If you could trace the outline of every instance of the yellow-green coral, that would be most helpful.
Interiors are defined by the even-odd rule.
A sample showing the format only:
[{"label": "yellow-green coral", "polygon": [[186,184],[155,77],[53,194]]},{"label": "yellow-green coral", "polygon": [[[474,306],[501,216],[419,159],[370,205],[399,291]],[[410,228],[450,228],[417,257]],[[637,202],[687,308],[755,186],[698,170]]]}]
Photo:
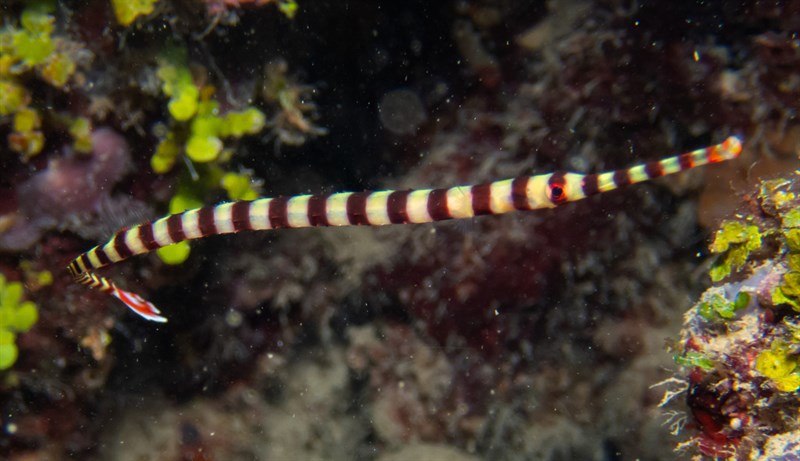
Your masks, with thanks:
[{"label": "yellow-green coral", "polygon": [[782,216],[781,224],[783,229],[786,229],[785,233],[787,236],[788,243],[792,246],[794,250],[800,250],[800,239],[798,239],[798,229],[800,229],[800,210],[796,209],[792,209]]},{"label": "yellow-green coral", "polygon": [[19,352],[16,343],[16,334],[28,331],[38,320],[38,311],[36,305],[30,301],[23,301],[23,288],[20,282],[7,282],[4,276],[0,273],[0,370],[8,369],[16,362]]},{"label": "yellow-green coral", "polygon": [[202,87],[195,83],[188,66],[174,63],[182,61],[178,52],[171,59],[162,61],[157,71],[157,76],[162,80],[162,92],[170,97],[167,108],[175,122],[188,122],[188,134],[180,135],[176,132],[184,132],[178,127],[170,129],[158,148],[151,162],[154,170],[159,173],[166,173],[172,168],[183,144],[186,155],[194,162],[207,163],[218,159],[224,148],[223,138],[238,138],[260,132],[266,126],[266,118],[260,110],[250,107],[240,111],[230,111],[221,116],[218,102],[213,99],[214,87],[207,85]]},{"label": "yellow-green coral", "polygon": [[20,55],[24,60],[26,65],[35,68],[42,79],[53,87],[60,88],[65,87],[77,70],[77,64],[68,51],[58,51],[58,45],[65,43],[60,40],[53,40],[49,37],[43,38],[40,44],[30,43],[27,48],[25,47],[18,49],[21,51],[28,50],[28,54],[33,54],[33,56],[28,56]]},{"label": "yellow-green coral", "polygon": [[222,186],[227,192],[229,199],[234,200],[255,200],[259,195],[257,190],[253,187],[253,183],[251,175],[247,173],[236,173],[228,172],[222,177],[221,182]]},{"label": "yellow-green coral", "polygon": [[84,117],[78,117],[70,122],[69,132],[73,139],[73,146],[76,152],[83,153],[91,153],[93,149],[93,145],[91,135],[91,123],[89,119]]},{"label": "yellow-green coral", "polygon": [[0,116],[4,116],[12,114],[23,108],[29,104],[30,98],[29,94],[23,86],[12,80],[5,80],[0,76]]},{"label": "yellow-green coral", "polygon": [[194,161],[203,163],[212,161],[216,159],[222,150],[223,145],[221,140],[217,137],[212,135],[204,136],[199,136],[195,135],[190,137],[186,146],[186,154]]},{"label": "yellow-green coral", "polygon": [[779,341],[775,341],[770,349],[763,351],[757,356],[755,368],[758,372],[772,381],[777,389],[783,392],[793,392],[800,388],[800,370],[798,370],[798,357],[790,353],[788,346]]},{"label": "yellow-green coral", "polygon": [[71,45],[65,40],[56,38],[52,35],[55,18],[40,8],[30,7],[22,12],[20,19],[20,27],[6,26],[0,32],[0,77],[8,78],[13,75],[18,75],[33,69],[49,84],[58,88],[64,87],[77,70],[77,65],[71,54]]},{"label": "yellow-green coral", "polygon": [[800,311],[800,210],[793,209],[782,215],[781,238],[785,248],[788,270],[783,276],[780,284],[774,288],[771,298],[774,304],[787,304],[797,311]]},{"label": "yellow-green coral", "polygon": [[198,88],[194,82],[190,70],[184,66],[177,66],[166,62],[162,62],[157,71],[157,76],[162,80],[162,89],[163,93],[171,98],[168,104],[168,109],[173,118],[178,121],[186,121],[192,118],[197,111],[200,93]]},{"label": "yellow-green coral", "polygon": [[38,2],[26,8],[20,15],[18,26],[10,22],[0,29],[0,116],[14,115],[14,130],[8,135],[8,144],[11,149],[22,154],[26,160],[40,152],[44,145],[44,135],[40,128],[41,122],[40,117],[31,106],[31,94],[22,82],[21,75],[33,72],[43,81],[55,88],[64,88],[77,72],[77,62],[73,55],[84,52],[81,48],[68,40],[53,35],[55,19],[47,10],[53,6],[46,3]]},{"label": "yellow-green coral", "polygon": [[15,113],[13,121],[13,132],[9,134],[8,139],[9,145],[13,151],[23,154],[24,158],[29,158],[41,152],[44,145],[44,134],[40,131],[41,125],[41,121],[38,113],[28,108],[24,108]]},{"label": "yellow-green coral", "polygon": [[148,15],[152,13],[158,0],[111,0],[112,6],[113,9],[118,22],[122,25],[127,27],[135,21],[139,16]]},{"label": "yellow-green coral", "polygon": [[25,66],[32,67],[44,63],[47,58],[54,52],[55,48],[51,35],[53,30],[54,18],[52,16],[33,9],[27,9],[21,14],[20,21],[22,28],[11,31],[13,48],[16,52],[16,55],[22,62]]},{"label": "yellow-green coral", "polygon": [[715,282],[722,280],[736,270],[740,269],[745,263],[750,253],[760,248],[762,243],[762,236],[758,226],[737,221],[728,221],[723,224],[721,229],[717,231],[713,242],[710,247],[711,251],[720,255],[710,271],[711,278]]},{"label": "yellow-green coral", "polygon": [[219,116],[218,104],[211,99],[200,102],[196,117],[192,120],[189,137],[186,146],[186,153],[193,161],[202,163],[216,160],[223,150],[223,143],[222,138],[239,138],[245,135],[256,134],[264,128],[266,121],[264,114],[256,108],[249,108],[243,111],[230,111],[223,117]]},{"label": "yellow-green coral", "polygon": [[694,351],[690,351],[682,355],[678,355],[674,357],[675,362],[681,366],[694,367],[698,367],[704,370],[710,370],[714,368],[714,362],[709,358],[700,352]]},{"label": "yellow-green coral", "polygon": [[177,159],[181,153],[181,148],[176,142],[174,133],[170,130],[165,138],[160,141],[152,158],[151,159],[151,167],[153,171],[159,174],[163,174],[169,172],[173,167]]},{"label": "yellow-green coral", "polygon": [[17,112],[14,117],[13,127],[15,131],[24,132],[33,131],[41,127],[41,121],[38,114],[34,111],[30,109],[22,109]]},{"label": "yellow-green coral", "polygon": [[284,14],[287,18],[292,19],[294,18],[298,10],[299,6],[295,0],[280,0],[278,4],[278,8],[280,12]]},{"label": "yellow-green coral", "polygon": [[711,291],[704,295],[702,300],[697,307],[699,315],[709,321],[723,319],[727,320],[732,319],[736,316],[736,312],[741,310],[748,306],[751,300],[751,296],[746,292],[740,291],[733,302],[730,301],[725,297],[723,289],[718,292]]},{"label": "yellow-green coral", "polygon": [[55,87],[60,88],[66,86],[73,74],[76,72],[77,66],[76,62],[66,53],[53,53],[40,69],[39,72],[41,76],[46,82]]},{"label": "yellow-green coral", "polygon": [[190,134],[186,146],[186,152],[190,159],[196,162],[204,163],[213,161],[217,159],[223,148],[223,143],[219,136],[221,131],[222,119],[216,115],[218,111],[216,102],[212,101],[204,101],[201,105],[197,115],[192,121],[190,128]]},{"label": "yellow-green coral", "polygon": [[242,111],[231,111],[226,114],[220,126],[220,135],[224,137],[233,137],[237,138],[258,133],[266,126],[266,120],[264,115],[260,110],[251,107]]},{"label": "yellow-green coral", "polygon": [[179,265],[186,261],[191,251],[191,248],[188,242],[184,241],[178,243],[172,244],[158,249],[157,252],[158,257],[165,263],[171,265]]}]

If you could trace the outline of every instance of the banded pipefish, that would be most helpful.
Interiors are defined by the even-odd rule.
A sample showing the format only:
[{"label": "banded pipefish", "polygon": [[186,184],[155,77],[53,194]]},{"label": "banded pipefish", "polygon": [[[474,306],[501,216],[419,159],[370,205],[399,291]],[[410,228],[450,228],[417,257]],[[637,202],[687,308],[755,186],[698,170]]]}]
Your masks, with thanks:
[{"label": "banded pipefish", "polygon": [[137,314],[151,321],[163,322],[167,320],[154,305],[136,294],[122,289],[109,280],[95,273],[98,269],[178,242],[237,232],[320,226],[335,226],[407,224],[426,223],[451,219],[467,219],[477,216],[550,208],[600,193],[708,164],[734,159],[742,152],[742,142],[737,136],[731,136],[722,143],[624,169],[594,174],[559,172],[520,177],[483,184],[436,189],[363,192],[344,192],[331,194],[303,195],[232,202],[189,210],[118,231],[107,243],[94,247],[73,260],[68,267],[76,282],[98,289],[119,299]]}]

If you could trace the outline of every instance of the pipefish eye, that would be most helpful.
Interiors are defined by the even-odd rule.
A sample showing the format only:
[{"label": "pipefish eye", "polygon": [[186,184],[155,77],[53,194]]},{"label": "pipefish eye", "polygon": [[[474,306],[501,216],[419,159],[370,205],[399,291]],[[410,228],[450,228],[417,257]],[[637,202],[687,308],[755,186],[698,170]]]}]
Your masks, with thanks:
[{"label": "pipefish eye", "polygon": [[565,187],[564,173],[554,173],[548,182],[548,199],[555,205],[559,205],[567,201],[568,198]]}]

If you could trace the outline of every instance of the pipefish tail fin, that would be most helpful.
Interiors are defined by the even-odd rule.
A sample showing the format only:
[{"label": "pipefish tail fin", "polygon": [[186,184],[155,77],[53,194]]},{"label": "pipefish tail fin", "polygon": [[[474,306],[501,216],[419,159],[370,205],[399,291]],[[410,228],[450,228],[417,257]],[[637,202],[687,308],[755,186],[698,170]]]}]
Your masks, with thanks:
[{"label": "pipefish tail fin", "polygon": [[98,290],[105,293],[110,294],[120,300],[136,314],[148,320],[163,323],[167,323],[167,318],[160,315],[160,311],[151,303],[135,293],[120,289],[114,283],[107,279],[92,272],[76,272],[72,265],[70,265],[70,271],[73,275],[76,282]]},{"label": "pipefish tail fin", "polygon": [[160,311],[151,303],[135,293],[127,291],[115,287],[111,294],[120,300],[134,312],[140,316],[148,320],[161,323],[165,323],[168,321],[166,317],[160,315]]}]

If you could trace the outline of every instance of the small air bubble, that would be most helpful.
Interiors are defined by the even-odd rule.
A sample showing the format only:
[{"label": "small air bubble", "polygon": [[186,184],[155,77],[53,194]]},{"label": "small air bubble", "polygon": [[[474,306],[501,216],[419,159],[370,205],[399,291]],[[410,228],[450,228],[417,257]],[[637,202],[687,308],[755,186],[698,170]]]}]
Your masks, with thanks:
[{"label": "small air bubble", "polygon": [[383,126],[389,131],[398,135],[405,135],[414,133],[422,123],[424,123],[427,119],[426,109],[416,93],[407,89],[397,89],[385,94],[381,99],[379,103],[379,116]]},{"label": "small air bubble", "polygon": [[228,326],[232,328],[236,328],[240,326],[243,322],[243,317],[240,312],[235,310],[231,310],[226,313],[225,321]]}]

